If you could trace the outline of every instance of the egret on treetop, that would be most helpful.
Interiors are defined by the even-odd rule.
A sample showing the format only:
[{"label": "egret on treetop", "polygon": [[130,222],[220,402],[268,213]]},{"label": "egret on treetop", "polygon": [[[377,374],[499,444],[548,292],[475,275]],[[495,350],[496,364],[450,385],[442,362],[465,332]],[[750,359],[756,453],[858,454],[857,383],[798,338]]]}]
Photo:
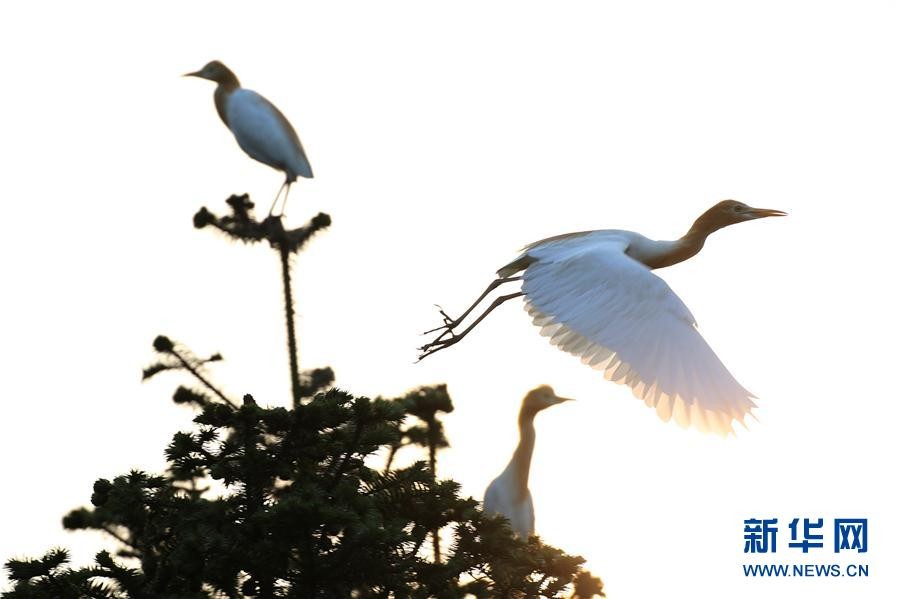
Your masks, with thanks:
[{"label": "egret on treetop", "polygon": [[528,485],[530,467],[536,436],[534,425],[534,419],[537,413],[549,407],[571,399],[556,395],[551,386],[543,385],[530,391],[523,399],[518,418],[520,440],[509,463],[500,475],[489,484],[484,496],[484,511],[489,514],[501,514],[509,520],[512,530],[522,538],[527,539],[534,531],[534,508]]},{"label": "egret on treetop", "polygon": [[252,158],[284,173],[286,178],[273,202],[269,215],[273,213],[277,201],[284,190],[284,197],[281,213],[283,215],[290,186],[298,177],[313,178],[312,170],[299,138],[291,124],[273,104],[256,92],[241,87],[238,78],[227,66],[216,60],[208,63],[200,70],[183,75],[206,79],[218,83],[214,95],[215,107],[221,119],[233,134],[242,150]]},{"label": "egret on treetop", "polygon": [[[420,348],[423,358],[458,342],[500,304],[524,295],[526,311],[552,344],[581,359],[583,363],[604,372],[607,379],[627,386],[666,422],[672,418],[682,426],[723,434],[733,432],[732,421],[742,421],[754,406],[753,395],[737,382],[699,333],[693,315],[667,284],[650,271],[682,262],[700,252],[708,235],[726,226],[760,218],[786,215],[783,211],[755,208],[734,200],[723,200],[702,214],[682,238],[671,241],[654,241],[634,232],[618,230],[586,231],[555,236],[527,245],[516,259],[498,270],[498,277],[458,319],[452,319],[441,310],[445,325],[427,333],[443,330],[434,340]],[[511,281],[522,281],[521,291],[498,297],[470,326],[457,335],[454,330],[493,289]]]}]

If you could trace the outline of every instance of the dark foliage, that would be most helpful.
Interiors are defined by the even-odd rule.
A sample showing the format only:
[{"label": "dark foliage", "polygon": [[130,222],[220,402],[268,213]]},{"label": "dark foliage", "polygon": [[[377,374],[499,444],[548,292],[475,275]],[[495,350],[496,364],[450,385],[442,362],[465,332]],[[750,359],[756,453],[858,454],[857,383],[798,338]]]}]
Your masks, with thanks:
[{"label": "dark foliage", "polygon": [[[198,384],[196,388],[178,386],[172,399],[199,410],[191,429],[176,434],[166,449],[169,470],[157,477],[138,471],[94,482],[91,506],[72,510],[62,521],[67,530],[103,530],[121,544],[115,556],[101,551],[91,567],[71,568],[66,551],[55,548],[39,559],[7,561],[6,568],[14,584],[3,599],[71,599],[260,598],[332,598],[591,597],[602,594],[602,582],[582,569],[583,559],[568,555],[533,538],[526,541],[514,537],[504,520],[484,516],[477,501],[460,497],[457,482],[435,478],[437,450],[448,445],[439,416],[454,409],[445,385],[423,387],[397,399],[355,397],[333,386],[334,373],[328,368],[292,373],[293,408],[261,407],[249,394],[237,401],[213,385],[204,368],[222,357],[199,358],[182,345],[160,335],[153,343],[158,359],[143,372],[146,379],[167,371],[186,371]],[[232,216],[219,219],[204,209],[196,216],[198,226],[211,223],[227,233],[268,239],[277,250],[295,252],[316,228],[314,223],[292,237],[272,221],[255,222],[247,196],[231,197]],[[393,454],[404,445],[421,446],[427,458],[400,469],[390,469]]]}]

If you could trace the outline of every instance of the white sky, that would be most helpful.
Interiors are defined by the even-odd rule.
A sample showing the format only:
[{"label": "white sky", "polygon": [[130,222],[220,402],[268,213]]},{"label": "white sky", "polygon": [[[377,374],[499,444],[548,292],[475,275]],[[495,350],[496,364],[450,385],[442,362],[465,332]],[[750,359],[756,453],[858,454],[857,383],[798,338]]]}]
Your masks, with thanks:
[{"label": "white sky", "polygon": [[[334,227],[313,242],[296,267],[302,366],[333,365],[341,386],[357,394],[397,395],[419,384],[448,382],[457,410],[446,420],[452,447],[441,455],[440,469],[476,498],[505,465],[516,442],[515,415],[523,393],[542,382],[580,400],[540,414],[531,485],[539,531],[548,542],[585,556],[614,599],[669,595],[702,598],[772,596],[879,597],[896,588],[899,527],[894,507],[896,291],[893,284],[899,126],[897,6],[889,2],[717,2],[423,3],[411,2],[261,4],[192,3],[141,11],[123,4],[28,3],[0,7],[3,233],[0,237],[0,354],[2,491],[0,561],[64,544],[84,562],[101,546],[98,536],[62,532],[59,519],[70,509],[88,503],[94,478],[164,468],[162,450],[173,432],[189,427],[191,414],[168,400],[179,378],[139,381],[154,335],[164,332],[203,353],[225,354],[214,375],[235,395],[251,391],[261,403],[288,403],[277,259],[265,248],[243,248],[190,224],[201,204],[221,213],[228,194],[247,191],[266,208],[282,176],[244,156],[214,112],[211,83],[178,77],[216,57],[280,107],[300,132],[317,177],[294,186],[287,224],[301,224],[319,210],[332,214]],[[661,422],[626,391],[547,344],[517,305],[505,306],[463,344],[413,365],[419,332],[439,323],[433,303],[458,313],[529,240],[585,228],[630,228],[655,238],[677,238],[711,203],[728,197],[791,214],[717,232],[697,258],[660,272],[696,315],[704,335],[741,382],[761,398],[753,432],[723,441]],[[870,552],[857,559],[818,549],[804,563],[868,563],[869,579],[745,579],[739,564],[803,562],[787,545],[786,523],[793,517],[869,517]],[[742,554],[744,517],[779,517],[783,527],[776,556],[753,561]]]}]

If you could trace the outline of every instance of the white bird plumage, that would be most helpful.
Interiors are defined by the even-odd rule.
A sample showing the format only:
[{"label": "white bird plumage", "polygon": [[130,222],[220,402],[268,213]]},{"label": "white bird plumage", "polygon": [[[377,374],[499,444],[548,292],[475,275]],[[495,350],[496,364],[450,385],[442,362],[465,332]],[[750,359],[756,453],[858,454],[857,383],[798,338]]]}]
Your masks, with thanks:
[{"label": "white bird plumage", "polygon": [[561,349],[580,358],[582,362],[604,372],[607,379],[627,385],[666,421],[672,418],[685,427],[692,423],[701,430],[721,431],[729,428],[731,419],[741,420],[753,405],[751,394],[734,379],[697,330],[695,318],[670,287],[647,267],[627,254],[628,248],[636,252],[654,252],[657,243],[637,234],[623,231],[597,231],[573,240],[547,243],[529,251],[535,262],[525,270],[522,287],[526,297],[526,309],[544,336]]},{"label": "white bird plumage", "polygon": [[[752,208],[732,199],[718,203],[700,217],[685,236],[675,241],[654,241],[634,232],[614,230],[587,231],[549,238],[527,246],[520,256],[498,271],[499,277],[459,319],[445,318],[444,330],[435,340],[421,348],[424,357],[458,342],[492,310],[506,300],[524,295],[526,311],[552,344],[580,358],[582,362],[604,372],[607,379],[627,386],[665,421],[673,418],[678,424],[721,434],[732,432],[733,421],[743,422],[754,406],[753,395],[737,382],[699,333],[695,319],[679,297],[650,269],[666,267],[695,255],[702,247],[708,235],[724,226],[767,216],[782,216],[782,211]],[[522,280],[522,291],[500,297],[464,331],[457,335],[453,331],[488,293],[503,283]]]},{"label": "white bird plumage", "polygon": [[513,531],[521,537],[527,539],[534,531],[535,518],[533,502],[528,485],[531,462],[536,438],[534,419],[539,411],[571,399],[557,396],[551,387],[544,385],[530,391],[523,399],[518,418],[519,432],[519,442],[510,461],[501,474],[490,483],[486,490],[484,498],[484,511],[489,514],[499,514],[507,518]]},{"label": "white bird plumage", "polygon": [[312,169],[296,131],[279,109],[258,93],[241,87],[236,75],[219,61],[211,61],[200,70],[185,75],[211,80],[218,84],[214,95],[216,109],[221,119],[231,131],[241,149],[252,158],[284,173],[286,178],[272,204],[271,214],[283,190],[285,207],[291,184],[299,177],[313,178]]},{"label": "white bird plumage", "polygon": [[285,126],[286,120],[277,108],[262,96],[251,90],[240,88],[232,92],[228,97],[226,103],[227,122],[239,145],[248,155],[258,161],[283,171],[288,181],[293,182],[300,176],[310,178],[314,175],[295,130],[291,127]]}]

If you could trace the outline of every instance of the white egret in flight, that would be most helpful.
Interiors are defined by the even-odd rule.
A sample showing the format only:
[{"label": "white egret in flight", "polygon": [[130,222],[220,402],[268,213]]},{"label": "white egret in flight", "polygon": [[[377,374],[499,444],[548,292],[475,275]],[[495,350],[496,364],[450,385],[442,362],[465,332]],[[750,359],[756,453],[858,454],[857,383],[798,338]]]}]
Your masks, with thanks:
[{"label": "white egret in flight", "polygon": [[218,84],[214,94],[215,107],[221,119],[233,134],[242,150],[252,158],[284,173],[286,178],[274,200],[269,215],[273,212],[278,199],[283,191],[282,215],[285,207],[290,186],[298,177],[313,178],[313,173],[298,136],[291,124],[274,105],[258,93],[241,87],[238,79],[232,71],[219,61],[211,61],[200,70],[183,75],[211,80]]},{"label": "white egret in flight", "polygon": [[[754,406],[751,394],[737,382],[699,333],[693,315],[667,284],[650,271],[682,262],[698,253],[711,233],[729,225],[765,217],[786,215],[783,211],[755,208],[733,200],[724,200],[703,213],[684,236],[674,241],[656,241],[630,231],[602,230],[563,234],[532,243],[514,260],[498,270],[498,277],[457,320],[444,314],[444,326],[427,332],[443,331],[435,339],[421,348],[421,359],[460,341],[494,309],[509,299],[525,296],[525,307],[542,334],[561,349],[580,358],[582,362],[604,372],[607,379],[626,385],[666,422],[672,418],[682,426],[724,434],[731,432],[733,420],[741,422]],[[494,288],[513,281],[522,281],[521,291],[498,297],[469,327],[457,334],[455,329]]]},{"label": "white egret in flight", "polygon": [[543,385],[528,392],[522,402],[518,419],[520,440],[509,463],[500,475],[492,481],[486,490],[484,500],[484,512],[491,514],[501,514],[509,520],[512,530],[526,540],[534,531],[534,509],[531,495],[528,486],[529,471],[536,438],[534,419],[537,413],[547,408],[571,399],[557,396],[550,386]]}]

